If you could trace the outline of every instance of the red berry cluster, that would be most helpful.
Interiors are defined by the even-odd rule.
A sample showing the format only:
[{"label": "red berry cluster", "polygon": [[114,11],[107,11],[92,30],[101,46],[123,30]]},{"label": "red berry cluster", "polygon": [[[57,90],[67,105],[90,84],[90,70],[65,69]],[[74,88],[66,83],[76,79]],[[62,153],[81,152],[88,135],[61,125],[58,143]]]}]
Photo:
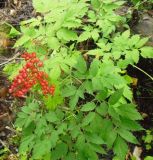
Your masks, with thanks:
[{"label": "red berry cluster", "polygon": [[14,78],[13,82],[9,90],[9,92],[13,94],[13,96],[18,97],[23,97],[34,85],[39,84],[40,84],[43,94],[45,95],[49,94],[54,95],[55,88],[52,84],[52,86],[49,85],[48,80],[48,75],[44,72],[39,69],[42,67],[43,67],[43,63],[40,59],[36,57],[36,53],[34,53],[30,54],[26,52],[21,57],[25,59],[26,63],[24,67],[20,70],[18,75]]}]

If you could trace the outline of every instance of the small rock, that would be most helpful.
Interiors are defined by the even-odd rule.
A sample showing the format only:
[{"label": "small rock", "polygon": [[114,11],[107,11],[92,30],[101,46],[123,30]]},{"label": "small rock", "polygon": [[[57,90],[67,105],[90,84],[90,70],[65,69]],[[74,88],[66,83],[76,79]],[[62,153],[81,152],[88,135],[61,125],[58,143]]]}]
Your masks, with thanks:
[{"label": "small rock", "polygon": [[137,25],[133,26],[132,30],[136,33],[142,35],[144,37],[150,37],[149,41],[147,45],[153,46],[153,17],[148,14],[149,13],[144,13],[140,19],[138,23],[139,24],[135,24]]},{"label": "small rock", "polygon": [[0,137],[2,137],[7,136],[4,134],[6,133],[2,131],[1,133],[0,131]]}]

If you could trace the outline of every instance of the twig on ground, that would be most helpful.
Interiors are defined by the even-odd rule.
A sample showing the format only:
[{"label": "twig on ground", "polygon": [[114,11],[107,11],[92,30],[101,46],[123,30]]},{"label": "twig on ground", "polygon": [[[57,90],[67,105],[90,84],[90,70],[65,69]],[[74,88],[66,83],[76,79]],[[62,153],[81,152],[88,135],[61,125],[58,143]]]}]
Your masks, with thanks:
[{"label": "twig on ground", "polygon": [[137,66],[133,65],[133,67],[137,69],[143,73],[147,76],[152,80],[153,80],[153,77],[150,75],[148,73]]},{"label": "twig on ground", "polygon": [[0,115],[0,120],[3,119],[3,118],[8,116],[10,114],[7,113],[2,114],[4,115]]},{"label": "twig on ground", "polygon": [[6,144],[5,145],[5,141],[4,143],[0,138],[0,142],[4,147],[8,148]]},{"label": "twig on ground", "polygon": [[1,66],[5,65],[17,58],[20,54],[19,51],[18,53],[13,56],[13,57],[2,63],[0,65]]},{"label": "twig on ground", "polygon": [[5,128],[10,131],[16,134],[18,134],[18,133],[15,129],[11,128],[8,126],[5,127]]}]

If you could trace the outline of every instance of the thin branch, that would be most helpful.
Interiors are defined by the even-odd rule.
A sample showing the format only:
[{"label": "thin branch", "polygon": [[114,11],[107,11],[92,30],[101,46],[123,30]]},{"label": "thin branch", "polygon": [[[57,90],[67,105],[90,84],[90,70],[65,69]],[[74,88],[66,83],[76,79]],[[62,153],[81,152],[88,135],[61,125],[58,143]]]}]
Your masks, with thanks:
[{"label": "thin branch", "polygon": [[138,67],[134,65],[132,66],[134,67],[145,74],[147,76],[152,80],[153,80],[153,77],[150,75],[145,71]]},{"label": "thin branch", "polygon": [[13,56],[13,57],[2,63],[0,65],[1,66],[5,65],[17,58],[20,54],[19,51],[18,53]]},{"label": "thin branch", "polygon": [[0,115],[0,120],[3,119],[3,118],[8,116],[10,114],[7,113],[3,113],[5,114]]},{"label": "thin branch", "polygon": [[7,144],[6,146],[5,142],[3,142],[0,138],[0,143],[6,148],[8,149]]},{"label": "thin branch", "polygon": [[8,130],[9,130],[14,133],[17,134],[19,134],[15,129],[11,128],[8,126],[4,127]]}]

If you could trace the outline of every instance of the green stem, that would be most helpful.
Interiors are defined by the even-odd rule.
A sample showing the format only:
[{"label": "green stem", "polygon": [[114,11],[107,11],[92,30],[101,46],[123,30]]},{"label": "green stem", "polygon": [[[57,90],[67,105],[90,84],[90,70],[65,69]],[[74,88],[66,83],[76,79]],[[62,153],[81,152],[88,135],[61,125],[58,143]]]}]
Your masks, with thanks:
[{"label": "green stem", "polygon": [[134,67],[145,74],[147,76],[152,80],[153,80],[153,77],[146,72],[140,68],[134,65],[132,66]]}]

